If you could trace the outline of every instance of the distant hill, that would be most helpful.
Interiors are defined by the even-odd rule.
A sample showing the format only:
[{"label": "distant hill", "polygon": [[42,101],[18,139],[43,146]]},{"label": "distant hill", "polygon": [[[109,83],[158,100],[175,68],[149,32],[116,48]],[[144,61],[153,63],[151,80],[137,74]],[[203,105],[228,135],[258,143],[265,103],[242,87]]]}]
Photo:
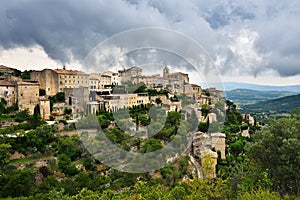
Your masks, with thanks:
[{"label": "distant hill", "polygon": [[280,98],[261,102],[249,105],[246,105],[242,106],[242,112],[245,113],[256,113],[275,114],[279,114],[290,113],[291,109],[300,107],[300,94],[296,95],[294,95]]},{"label": "distant hill", "polygon": [[[295,92],[300,93],[300,85],[294,85],[282,86],[278,86],[262,85],[245,83],[237,82],[225,82],[223,83],[224,87],[224,90],[227,91],[233,90],[241,88],[246,89],[260,91],[282,91]],[[218,84],[216,84],[217,86],[218,86]],[[218,87],[220,89],[222,88]]]},{"label": "distant hill", "polygon": [[234,90],[233,90],[225,92],[226,98],[227,99],[232,101],[238,105],[240,106],[244,105],[257,103],[257,102],[269,100],[287,96],[299,94],[295,92],[285,91],[261,91],[246,89],[236,89]]}]

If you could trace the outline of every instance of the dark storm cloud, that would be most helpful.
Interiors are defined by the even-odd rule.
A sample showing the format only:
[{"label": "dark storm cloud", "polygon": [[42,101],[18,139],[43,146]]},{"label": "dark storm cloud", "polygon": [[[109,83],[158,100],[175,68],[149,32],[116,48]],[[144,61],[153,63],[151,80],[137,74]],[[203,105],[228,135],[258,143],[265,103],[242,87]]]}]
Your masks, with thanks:
[{"label": "dark storm cloud", "polygon": [[300,4],[298,0],[284,1],[253,1],[249,2],[234,0],[221,1],[217,0],[184,1],[176,0],[167,0],[163,1],[157,0],[142,1],[132,0],[125,1],[117,0],[112,1],[104,0],[92,0],[88,1],[70,0],[2,0],[0,10],[0,49],[12,49],[18,47],[33,47],[39,44],[51,58],[66,63],[76,60],[82,61],[97,44],[114,34],[130,29],[151,26],[167,28],[182,32],[195,40],[203,46],[224,74],[234,72],[254,75],[269,69],[277,71],[281,76],[288,76],[300,74],[300,42],[299,38],[300,32]]}]

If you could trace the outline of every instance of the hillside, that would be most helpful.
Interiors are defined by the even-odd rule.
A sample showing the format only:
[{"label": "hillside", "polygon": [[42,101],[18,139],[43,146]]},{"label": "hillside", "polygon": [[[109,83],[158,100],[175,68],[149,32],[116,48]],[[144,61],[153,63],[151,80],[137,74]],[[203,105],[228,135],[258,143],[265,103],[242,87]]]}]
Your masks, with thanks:
[{"label": "hillside", "polygon": [[245,113],[256,113],[275,114],[279,114],[290,113],[290,111],[291,109],[300,107],[300,94],[296,95],[294,95],[266,101],[261,102],[249,105],[246,105],[242,106],[242,112]]},{"label": "hillside", "polygon": [[236,90],[234,89],[242,88],[251,90],[264,91],[284,91],[295,92],[299,93],[300,91],[300,85],[294,85],[280,86],[262,85],[257,84],[253,84],[238,82],[224,82],[223,84],[225,91]]},{"label": "hillside", "polygon": [[234,90],[233,90],[225,92],[226,96],[227,99],[232,101],[236,103],[237,105],[241,106],[249,104],[253,104],[258,102],[263,101],[280,98],[283,97],[288,96],[295,95],[298,93],[287,91],[261,91],[246,89],[236,89]]}]

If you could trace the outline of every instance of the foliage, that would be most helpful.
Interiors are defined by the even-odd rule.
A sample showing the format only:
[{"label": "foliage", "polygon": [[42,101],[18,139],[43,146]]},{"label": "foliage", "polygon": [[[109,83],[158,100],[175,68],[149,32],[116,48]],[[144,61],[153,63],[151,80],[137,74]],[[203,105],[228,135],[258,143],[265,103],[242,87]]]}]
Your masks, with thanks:
[{"label": "foliage", "polygon": [[269,172],[271,179],[273,183],[273,189],[283,194],[299,194],[300,190],[299,174],[300,172],[300,158],[299,154],[300,150],[300,124],[299,120],[292,118],[280,118],[282,119],[270,121],[269,125],[265,126],[262,130],[255,133],[253,137],[254,142],[248,144],[247,151],[249,155],[263,170],[267,170]]},{"label": "foliage", "polygon": [[71,137],[65,136],[67,137],[60,137],[58,141],[58,154],[62,155],[63,154],[65,155],[73,161],[80,157],[80,153],[81,155],[81,150],[78,145],[80,141],[79,140],[78,135],[77,137],[73,136]]},{"label": "foliage", "polygon": [[65,174],[71,176],[72,176],[78,173],[78,171],[74,165],[74,164],[71,163],[71,161],[70,157],[69,157],[65,154],[61,154],[59,157],[59,159],[58,166],[61,171]]},{"label": "foliage", "polygon": [[52,113],[53,108],[53,104],[56,103],[61,103],[65,102],[65,93],[63,92],[58,92],[57,94],[53,96],[49,96],[48,98],[50,101],[50,110]]},{"label": "foliage", "polygon": [[0,167],[8,163],[9,163],[9,158],[11,154],[10,154],[9,150],[11,147],[11,145],[9,144],[1,143],[0,146]]},{"label": "foliage", "polygon": [[209,126],[209,122],[199,122],[198,129],[201,133],[202,132],[206,133],[208,130]]},{"label": "foliage", "polygon": [[23,110],[18,113],[17,113],[15,121],[20,122],[26,121],[30,119],[29,111],[30,110],[27,109]]},{"label": "foliage", "polygon": [[39,96],[45,96],[46,94],[46,93],[45,89],[41,89],[40,87],[39,92]]},{"label": "foliage", "polygon": [[162,101],[160,98],[156,98],[155,101],[156,104],[159,105],[163,102]]},{"label": "foliage", "polygon": [[3,197],[8,197],[29,196],[32,192],[35,187],[34,180],[34,172],[28,169],[23,169],[21,170],[14,170],[9,174],[4,177],[5,178],[1,177],[2,181],[1,179],[2,185],[4,181],[4,185],[1,189],[0,196]]},{"label": "foliage", "polygon": [[30,79],[30,74],[32,70],[26,70],[22,72],[21,75],[22,80],[23,79],[28,79],[26,80]]},{"label": "foliage", "polygon": [[208,113],[209,113],[209,109],[207,104],[203,104],[201,107],[201,111],[203,116],[206,117],[207,117]]},{"label": "foliage", "polygon": [[72,109],[70,108],[65,108],[64,113],[64,114],[68,115],[72,114]]}]

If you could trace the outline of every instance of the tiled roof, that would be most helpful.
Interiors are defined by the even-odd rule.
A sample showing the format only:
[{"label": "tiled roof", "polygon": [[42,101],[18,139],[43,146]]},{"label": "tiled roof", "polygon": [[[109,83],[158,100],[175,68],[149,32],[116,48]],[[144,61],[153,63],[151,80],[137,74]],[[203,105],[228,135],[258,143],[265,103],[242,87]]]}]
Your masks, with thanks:
[{"label": "tiled roof", "polygon": [[13,82],[5,80],[0,80],[0,86],[15,86],[15,84]]},{"label": "tiled roof", "polygon": [[75,70],[66,70],[60,69],[57,69],[53,70],[53,71],[59,74],[63,74],[74,75],[87,75],[87,74],[81,71]]},{"label": "tiled roof", "polygon": [[193,87],[202,87],[196,84],[187,84],[184,86]]}]

